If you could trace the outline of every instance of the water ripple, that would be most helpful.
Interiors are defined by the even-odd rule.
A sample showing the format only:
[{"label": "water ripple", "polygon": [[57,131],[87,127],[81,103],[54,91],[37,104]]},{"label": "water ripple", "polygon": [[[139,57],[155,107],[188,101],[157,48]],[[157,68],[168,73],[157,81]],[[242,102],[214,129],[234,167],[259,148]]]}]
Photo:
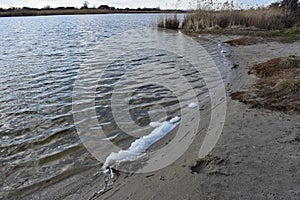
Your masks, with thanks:
[{"label": "water ripple", "polygon": [[[111,58],[112,52],[104,52],[108,49],[119,49],[117,42],[108,47],[96,49],[98,43],[109,37],[133,28],[149,26],[158,15],[130,15],[100,15],[98,16],[59,16],[43,17],[9,18],[1,19],[0,24],[0,92],[0,174],[0,198],[10,197],[15,198],[22,193],[51,184],[73,174],[100,165],[83,146],[76,132],[71,105],[87,104],[90,98],[94,98],[96,107],[86,108],[96,110],[99,127],[93,127],[103,129],[108,137],[112,137],[114,142],[122,147],[127,147],[135,136],[149,131],[150,113],[158,120],[165,118],[161,114],[162,106],[169,115],[177,115],[180,111],[179,103],[175,94],[163,85],[155,84],[141,84],[152,76],[153,68],[146,66],[166,66],[156,71],[162,80],[176,84],[178,78],[174,72],[178,72],[189,81],[199,97],[208,91],[200,75],[180,56],[161,50],[146,48],[142,51],[128,52],[116,58]],[[116,91],[116,95],[125,95],[131,91],[135,91],[125,99],[129,102],[131,117],[140,126],[138,130],[130,130],[129,134],[125,134],[117,125],[111,113],[111,102],[112,94],[117,84],[122,86],[122,90]],[[73,90],[75,78],[83,80],[89,84],[81,88],[95,90],[95,96],[83,93],[80,100],[72,102],[72,97],[77,95]],[[205,43],[211,51],[212,55],[217,56],[213,43]],[[77,73],[84,62],[88,72],[82,75]],[[106,57],[104,62],[101,57],[95,57],[95,52],[101,54],[105,53]],[[100,74],[97,82],[90,78],[94,74]],[[126,120],[121,124],[124,128],[128,126]],[[86,123],[91,119],[84,119],[81,123]],[[179,94],[183,96],[186,91],[182,90]],[[183,102],[188,102],[189,98],[183,98]],[[139,70],[138,75],[134,70]]]}]

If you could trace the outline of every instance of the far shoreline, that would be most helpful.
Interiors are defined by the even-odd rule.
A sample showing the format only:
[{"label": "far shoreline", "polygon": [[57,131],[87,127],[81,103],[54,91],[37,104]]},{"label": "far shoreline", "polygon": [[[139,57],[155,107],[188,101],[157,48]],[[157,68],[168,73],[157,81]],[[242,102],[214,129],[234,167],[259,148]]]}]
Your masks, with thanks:
[{"label": "far shoreline", "polygon": [[85,15],[104,14],[176,14],[181,14],[188,13],[188,11],[182,10],[150,10],[128,9],[120,9],[114,10],[102,9],[98,9],[94,8],[96,9],[48,9],[50,10],[42,9],[28,9],[4,10],[0,11],[0,17],[18,17],[39,16],[45,16],[66,15]]}]

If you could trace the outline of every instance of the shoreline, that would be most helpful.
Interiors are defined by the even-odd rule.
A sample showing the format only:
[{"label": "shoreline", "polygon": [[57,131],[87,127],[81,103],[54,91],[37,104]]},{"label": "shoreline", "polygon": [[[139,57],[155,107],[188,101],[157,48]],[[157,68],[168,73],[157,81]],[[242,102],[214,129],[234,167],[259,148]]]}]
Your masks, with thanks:
[{"label": "shoreline", "polygon": [[[221,136],[217,144],[211,153],[203,159],[198,160],[198,152],[204,136],[200,133],[205,131],[209,123],[210,116],[203,115],[200,131],[189,149],[175,162],[169,166],[158,171],[145,174],[135,174],[121,173],[114,185],[103,194],[93,196],[101,187],[99,173],[99,165],[75,175],[70,175],[49,185],[41,190],[31,191],[23,199],[75,199],[97,199],[197,199],[296,199],[300,197],[299,183],[300,177],[299,165],[300,161],[299,150],[299,142],[294,142],[295,137],[299,136],[300,126],[300,115],[286,113],[264,109],[252,108],[248,105],[232,99],[229,94],[236,91],[252,88],[258,78],[248,74],[249,69],[255,64],[261,63],[273,58],[293,54],[299,55],[300,49],[300,41],[284,44],[277,41],[243,46],[239,45],[230,47],[232,51],[228,58],[232,63],[232,69],[223,74],[226,78],[227,102],[227,115],[225,125]],[[223,42],[231,39],[235,39],[240,36],[226,36],[212,35],[212,39],[219,39]],[[208,112],[211,106],[204,102],[204,113]]]},{"label": "shoreline", "polygon": [[[174,163],[166,168],[149,174],[140,174],[122,175],[111,190],[95,199],[211,199],[271,199],[296,199],[300,197],[299,183],[300,173],[298,169],[300,161],[298,143],[295,139],[299,133],[300,125],[300,116],[271,110],[252,108],[245,104],[231,99],[230,93],[252,87],[258,78],[252,75],[248,75],[248,70],[254,65],[276,57],[292,54],[299,55],[300,49],[299,41],[287,44],[275,41],[267,43],[232,47],[232,54],[230,58],[233,65],[239,65],[232,69],[229,75],[230,79],[227,87],[227,96],[228,106],[227,119],[221,137],[212,152],[202,160],[197,160],[197,153],[202,137],[199,135],[186,153]],[[221,36],[222,41],[238,38],[236,36]],[[199,130],[205,130],[207,120],[206,116],[203,120],[204,126]]]},{"label": "shoreline", "polygon": [[156,11],[152,11],[132,10],[124,10],[126,9],[119,10],[115,10],[95,9],[73,9],[67,10],[69,9],[62,10],[58,9],[54,9],[52,10],[26,10],[6,11],[0,11],[0,17],[6,18],[9,17],[20,17],[41,16],[47,16],[68,15],[87,15],[108,14],[171,14],[175,13],[177,14],[181,14],[188,13],[185,11],[165,10]]}]

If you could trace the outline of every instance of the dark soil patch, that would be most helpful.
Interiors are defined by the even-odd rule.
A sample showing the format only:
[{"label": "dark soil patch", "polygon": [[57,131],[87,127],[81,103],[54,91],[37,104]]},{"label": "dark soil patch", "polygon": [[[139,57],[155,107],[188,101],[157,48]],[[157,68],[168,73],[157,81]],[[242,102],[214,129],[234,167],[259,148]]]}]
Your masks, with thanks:
[{"label": "dark soil patch", "polygon": [[276,58],[260,64],[253,66],[249,73],[250,74],[254,74],[261,78],[254,86],[255,87],[248,91],[239,91],[231,94],[231,96],[234,100],[238,100],[251,106],[251,108],[261,108],[281,111],[285,112],[300,113],[300,57],[292,56],[281,58]]},{"label": "dark soil patch", "polygon": [[244,37],[240,38],[226,41],[224,42],[232,46],[241,45],[253,45],[267,42],[261,37]]}]

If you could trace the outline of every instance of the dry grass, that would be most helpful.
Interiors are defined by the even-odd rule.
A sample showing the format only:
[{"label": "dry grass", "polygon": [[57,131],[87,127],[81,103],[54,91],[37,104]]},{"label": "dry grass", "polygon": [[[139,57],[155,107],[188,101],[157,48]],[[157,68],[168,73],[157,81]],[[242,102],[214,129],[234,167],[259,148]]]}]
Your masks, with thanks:
[{"label": "dry grass", "polygon": [[240,38],[226,41],[223,43],[226,43],[232,46],[241,45],[251,45],[263,43],[265,42],[265,39],[261,37],[244,37]]},{"label": "dry grass", "polygon": [[161,28],[174,29],[178,29],[180,24],[180,23],[179,19],[178,19],[176,14],[172,15],[174,16],[167,16],[159,18],[157,25],[157,26]]},{"label": "dry grass", "polygon": [[159,28],[164,28],[165,26],[165,24],[164,17],[160,17],[158,20],[157,25]]},{"label": "dry grass", "polygon": [[279,81],[274,87],[275,90],[278,91],[284,91],[286,93],[295,93],[300,91],[300,81],[292,79],[283,79]]},{"label": "dry grass", "polygon": [[268,61],[267,62],[255,65],[253,67],[249,72],[250,75],[251,73],[255,74],[261,78],[265,78],[268,77],[282,73],[286,70],[288,69],[292,70],[292,69],[296,68],[300,69],[300,58],[296,56],[292,55],[290,55],[290,56],[282,58],[275,58]]},{"label": "dry grass", "polygon": [[282,62],[284,63],[282,64],[290,68],[300,68],[300,58],[294,55],[290,55],[290,56],[284,59],[283,60]]},{"label": "dry grass", "polygon": [[273,8],[259,8],[261,9],[239,10],[228,10],[214,11],[210,10],[198,9],[195,13],[188,15],[184,18],[183,25],[183,29],[188,32],[198,32],[202,30],[215,28],[214,29],[226,28],[231,27],[237,27],[257,29],[270,30],[280,30],[291,27],[295,26],[299,23],[299,19],[297,17],[287,16],[285,9]]},{"label": "dry grass", "polygon": [[254,108],[262,108],[281,111],[288,112],[300,113],[300,57],[295,56],[291,55],[291,56],[279,58],[272,59],[266,62],[254,65],[250,72],[256,74],[260,79],[255,83],[255,87],[247,91],[241,91],[230,94],[232,98],[248,104]]}]

